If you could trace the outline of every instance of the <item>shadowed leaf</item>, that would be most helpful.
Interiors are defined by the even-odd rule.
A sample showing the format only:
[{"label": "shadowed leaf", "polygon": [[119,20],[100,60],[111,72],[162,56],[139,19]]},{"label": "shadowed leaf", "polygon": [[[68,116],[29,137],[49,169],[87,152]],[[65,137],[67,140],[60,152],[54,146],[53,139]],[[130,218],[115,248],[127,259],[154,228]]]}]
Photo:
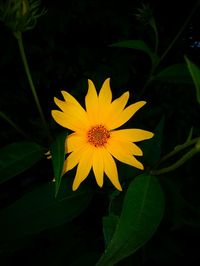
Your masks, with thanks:
[{"label": "shadowed leaf", "polygon": [[126,40],[116,43],[112,44],[111,47],[116,47],[127,48],[139,50],[146,53],[148,55],[149,55],[152,61],[152,63],[154,63],[156,62],[158,58],[157,58],[156,54],[153,53],[149,47],[144,41],[140,40]]},{"label": "shadowed leaf", "polygon": [[185,56],[184,58],[185,58],[188,68],[189,71],[193,80],[196,90],[196,95],[197,101],[200,105],[200,68],[192,62]]},{"label": "shadowed leaf", "polygon": [[163,193],[159,184],[156,178],[147,174],[143,174],[136,177],[131,183],[125,196],[122,212],[112,238],[104,254],[100,259],[96,266],[110,266],[114,265],[121,260],[126,257],[134,253],[138,249],[142,246],[151,238],[158,226],[162,218],[164,209],[164,198]]},{"label": "shadowed leaf", "polygon": [[88,205],[91,199],[92,195],[91,191],[87,187],[83,186],[77,191],[73,192],[71,189],[71,180],[67,178],[62,180],[58,195],[55,200],[54,193],[54,183],[52,182],[42,185],[39,187],[28,193],[11,205],[0,212],[1,219],[0,220],[0,234],[1,236],[0,241],[3,244],[9,242],[13,239],[37,233],[45,229],[61,225],[71,220],[80,214]]},{"label": "shadowed leaf", "polygon": [[16,142],[18,143],[13,143],[6,146],[0,149],[0,183],[2,183],[32,167],[35,163],[44,157],[45,149],[41,146],[33,142]]},{"label": "shadowed leaf", "polygon": [[103,217],[103,228],[105,244],[107,246],[110,241],[112,238],[116,228],[117,222],[118,224],[119,217],[117,215],[111,214],[109,216]]},{"label": "shadowed leaf", "polygon": [[175,64],[163,69],[154,75],[153,80],[155,80],[168,83],[181,84],[191,84],[192,82],[192,80],[188,72],[187,66],[184,64]]},{"label": "shadowed leaf", "polygon": [[50,149],[51,151],[52,160],[54,172],[55,184],[55,197],[57,196],[59,189],[61,181],[63,169],[63,167],[65,156],[65,140],[68,132],[64,131],[63,132],[59,134],[51,145]]}]

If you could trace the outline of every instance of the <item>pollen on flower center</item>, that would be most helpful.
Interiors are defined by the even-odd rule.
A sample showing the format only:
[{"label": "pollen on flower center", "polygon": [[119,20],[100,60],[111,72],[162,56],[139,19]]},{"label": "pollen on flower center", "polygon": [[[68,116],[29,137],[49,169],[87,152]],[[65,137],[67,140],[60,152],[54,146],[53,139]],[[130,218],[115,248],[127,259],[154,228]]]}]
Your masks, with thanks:
[{"label": "pollen on flower center", "polygon": [[96,147],[101,147],[105,145],[110,137],[110,134],[108,130],[102,125],[99,125],[92,127],[88,132],[87,134],[88,142]]}]

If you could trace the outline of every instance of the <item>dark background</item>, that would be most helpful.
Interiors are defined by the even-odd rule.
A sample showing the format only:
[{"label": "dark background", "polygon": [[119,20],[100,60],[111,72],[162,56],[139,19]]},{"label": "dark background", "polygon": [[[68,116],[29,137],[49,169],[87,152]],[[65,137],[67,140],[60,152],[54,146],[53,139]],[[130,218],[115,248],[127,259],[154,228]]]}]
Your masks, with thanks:
[{"label": "dark background", "polygon": [[[114,0],[81,0],[61,1],[42,1],[42,5],[47,9],[47,14],[38,19],[37,25],[34,29],[23,34],[23,39],[27,57],[41,104],[52,132],[57,132],[58,127],[52,119],[50,111],[55,108],[53,96],[61,97],[60,90],[64,89],[71,93],[83,104],[87,88],[87,78],[92,79],[99,90],[102,83],[107,77],[111,77],[111,87],[115,98],[128,89],[131,94],[131,101],[135,101],[140,98],[148,101],[148,107],[137,116],[135,122],[139,126],[144,125],[146,129],[153,130],[164,115],[165,123],[163,137],[162,155],[168,152],[175,146],[185,141],[192,126],[194,136],[199,136],[200,132],[199,114],[200,109],[196,100],[195,89],[192,83],[188,84],[168,82],[150,84],[142,94],[141,92],[147,79],[151,63],[147,55],[135,50],[110,47],[111,44],[128,39],[142,39],[152,48],[154,44],[154,36],[151,29],[137,20],[135,16],[137,9],[142,7],[142,1]],[[167,201],[166,216],[161,227],[151,241],[133,256],[118,264],[120,265],[197,265],[200,261],[200,249],[199,245],[200,229],[200,204],[199,181],[197,177],[199,154],[179,170],[174,172],[169,179],[177,181],[173,185],[175,194],[180,191],[176,189],[176,184],[181,184],[181,202],[175,196],[175,201],[166,193]],[[102,193],[97,193],[87,210],[79,217],[63,228],[58,228],[43,232],[38,236],[34,236],[27,245],[2,255],[2,265],[12,265],[18,262],[22,265],[94,265],[96,260],[104,250],[101,219],[107,212],[107,200]],[[27,81],[15,38],[4,24],[0,22],[0,94],[0,108],[34,140],[49,148]],[[161,55],[183,25],[195,1],[187,1],[178,3],[174,1],[150,1],[149,4],[152,9],[159,33],[159,43],[158,54]],[[157,71],[175,63],[184,63],[184,53],[200,67],[200,25],[198,9],[175,44],[162,62]],[[44,160],[26,174],[18,176],[15,180],[5,184],[0,188],[3,207],[11,203],[33,185],[47,181],[52,174],[50,163]],[[6,121],[0,120],[0,143],[1,147],[12,142],[23,140],[22,136],[17,133]],[[173,216],[177,209],[173,210],[175,203],[181,213],[180,217],[193,222],[189,225],[182,223],[174,224]],[[87,260],[87,264],[81,262]]]}]

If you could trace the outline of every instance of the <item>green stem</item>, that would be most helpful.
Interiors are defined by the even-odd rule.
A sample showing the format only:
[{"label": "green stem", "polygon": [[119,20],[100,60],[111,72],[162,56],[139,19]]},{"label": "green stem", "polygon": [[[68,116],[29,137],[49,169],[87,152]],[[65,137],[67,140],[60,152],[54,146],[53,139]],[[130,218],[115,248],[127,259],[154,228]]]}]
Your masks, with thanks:
[{"label": "green stem", "polygon": [[192,17],[198,5],[198,1],[197,1],[189,14],[187,18],[183,24],[179,31],[175,37],[164,52],[157,63],[157,65],[157,67],[159,63],[160,65],[160,63],[165,57],[171,49],[178,39],[182,33]]},{"label": "green stem", "polygon": [[48,126],[43,113],[35,87],[33,83],[32,77],[30,71],[27,60],[25,52],[23,43],[22,36],[21,32],[15,32],[14,35],[16,38],[17,39],[20,52],[21,56],[24,66],[25,70],[28,80],[33,96],[38,110],[42,121],[44,126],[49,135],[49,131]]},{"label": "green stem", "polygon": [[167,154],[162,158],[161,159],[159,162],[159,164],[165,161],[171,157],[175,155],[182,150],[196,143],[200,140],[200,137],[198,137],[193,139],[189,141],[186,141],[188,142],[182,144],[175,147],[175,149]]},{"label": "green stem", "polygon": [[29,139],[29,138],[23,130],[16,124],[4,113],[0,111],[0,117],[10,124],[14,129],[15,127],[15,130],[26,138]]},{"label": "green stem", "polygon": [[[181,28],[175,37],[171,42],[167,48],[161,56],[153,65],[148,76],[148,78],[142,90],[142,94],[145,92],[146,88],[151,82],[153,75],[156,69],[159,65],[161,62],[165,57],[176,42],[182,33],[192,17],[196,9],[199,4],[199,1],[197,1],[191,11],[187,18],[183,24]],[[159,50],[158,49],[158,32],[156,27],[156,23],[154,26],[153,22],[154,23],[153,21],[151,25],[153,27],[155,35],[156,40],[155,47],[155,51]]]},{"label": "green stem", "polygon": [[155,20],[153,17],[150,22],[150,24],[153,29],[155,37],[155,50],[154,51],[156,55],[158,51],[158,40],[159,40],[158,36],[158,32]]},{"label": "green stem", "polygon": [[157,54],[158,50],[158,33],[157,29],[154,30],[155,34],[155,54]]},{"label": "green stem", "polygon": [[195,154],[199,152],[199,150],[195,147],[193,148],[188,152],[181,157],[182,158],[178,160],[178,161],[171,165],[167,167],[156,170],[154,170],[150,171],[150,174],[154,175],[158,175],[173,171],[174,170],[181,166],[182,165],[188,160],[195,155]]}]

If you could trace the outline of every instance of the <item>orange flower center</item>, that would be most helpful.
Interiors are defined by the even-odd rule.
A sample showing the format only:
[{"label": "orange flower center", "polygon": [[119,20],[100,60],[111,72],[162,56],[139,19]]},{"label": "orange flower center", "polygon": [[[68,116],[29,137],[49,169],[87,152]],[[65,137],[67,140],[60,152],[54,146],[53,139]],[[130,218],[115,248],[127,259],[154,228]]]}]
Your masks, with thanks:
[{"label": "orange flower center", "polygon": [[108,130],[102,125],[99,125],[92,127],[88,132],[87,134],[88,142],[96,147],[101,147],[105,145],[110,137],[110,134]]}]

